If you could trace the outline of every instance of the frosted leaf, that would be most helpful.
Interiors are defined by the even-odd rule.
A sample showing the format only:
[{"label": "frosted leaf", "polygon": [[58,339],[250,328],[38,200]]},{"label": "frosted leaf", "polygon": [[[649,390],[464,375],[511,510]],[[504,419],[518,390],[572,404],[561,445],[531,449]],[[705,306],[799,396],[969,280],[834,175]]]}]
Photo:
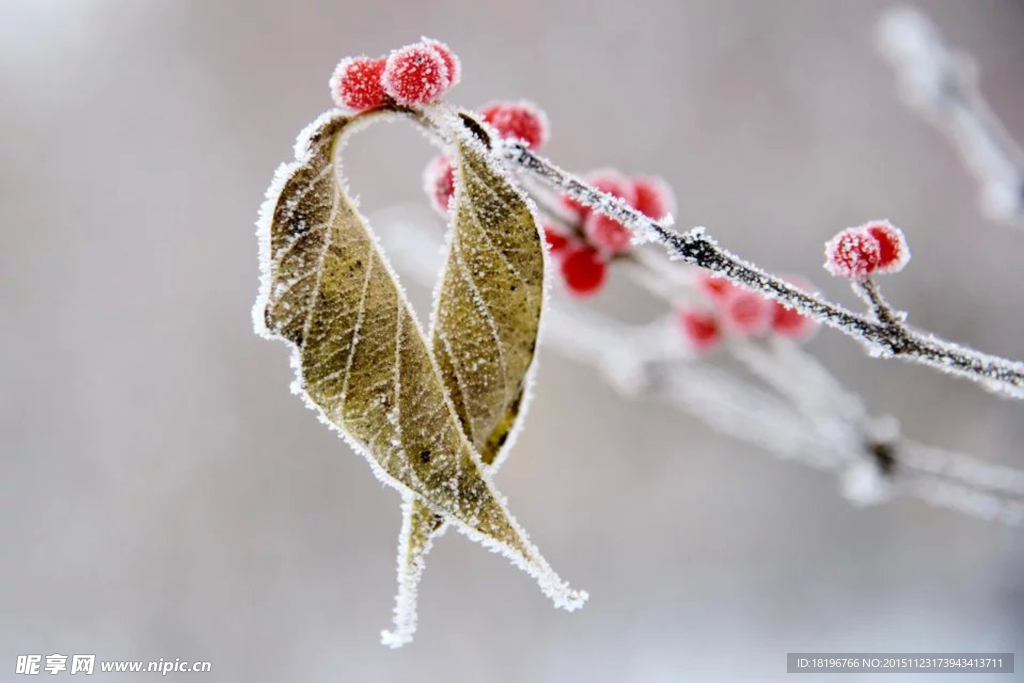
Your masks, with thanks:
[{"label": "frosted leaf", "polygon": [[259,226],[262,277],[260,294],[253,312],[256,329],[262,336],[287,342],[293,349],[292,363],[296,371],[295,389],[328,425],[338,430],[355,450],[365,456],[378,478],[424,505],[471,538],[496,551],[535,577],[543,591],[559,606],[572,610],[581,605],[586,595],[571,590],[547,564],[506,509],[504,499],[481,472],[478,455],[463,432],[436,361],[404,295],[371,230],[344,189],[336,157],[346,137],[361,122],[383,119],[380,111],[349,117],[335,111],[321,116],[300,137],[296,147],[296,162],[279,170],[262,211]]},{"label": "frosted leaf", "polygon": [[446,266],[437,295],[433,319],[432,342],[444,381],[450,392],[464,429],[486,465],[494,464],[519,414],[536,347],[544,294],[544,239],[529,203],[494,164],[483,144],[463,126],[456,130],[457,169],[455,203]]},{"label": "frosted leaf", "polygon": [[[494,470],[507,449],[526,397],[537,340],[544,292],[544,255],[541,231],[528,202],[493,163],[482,141],[456,118],[453,127],[456,188],[446,264],[436,297],[432,333],[432,349],[464,432],[480,455],[484,467]],[[399,590],[395,610],[395,631],[382,633],[385,643],[396,647],[410,640],[415,629],[417,584],[433,539],[445,532],[445,521],[417,501],[403,507],[403,526],[399,544],[398,577]]]}]

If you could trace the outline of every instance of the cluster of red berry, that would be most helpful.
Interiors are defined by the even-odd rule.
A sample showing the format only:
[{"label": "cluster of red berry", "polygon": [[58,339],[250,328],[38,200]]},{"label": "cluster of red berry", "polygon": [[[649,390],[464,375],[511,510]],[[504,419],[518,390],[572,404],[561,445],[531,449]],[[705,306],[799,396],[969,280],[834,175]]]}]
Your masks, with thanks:
[{"label": "cluster of red berry", "polygon": [[461,78],[460,62],[447,45],[435,40],[423,38],[420,42],[394,50],[386,57],[371,58],[366,56],[345,58],[337,66],[329,82],[332,98],[338,106],[348,110],[361,111],[392,103],[403,105],[420,105],[436,101],[448,89],[458,83]]},{"label": "cluster of red berry", "polygon": [[[631,244],[632,232],[628,227],[568,197],[563,197],[563,203],[573,217],[568,234],[551,225],[545,225],[545,233],[552,254],[558,259],[565,284],[571,293],[582,296],[598,292],[605,280],[607,263],[611,258],[628,250]],[[585,180],[594,188],[619,198],[651,219],[660,220],[675,211],[675,200],[670,187],[661,178],[642,176],[630,178],[612,169],[603,169],[586,174]]]},{"label": "cluster of red berry", "polygon": [[[697,273],[697,288],[711,304],[710,308],[687,307],[679,310],[679,322],[683,332],[691,346],[698,351],[706,351],[718,344],[726,334],[744,337],[762,336],[772,334],[800,341],[807,340],[817,327],[816,321],[759,294],[737,287],[727,280],[713,275],[704,270]],[[792,278],[802,289],[809,289],[806,283]]]},{"label": "cluster of red berry", "polygon": [[825,250],[826,261],[825,268],[834,275],[850,279],[862,279],[874,273],[890,273],[900,271],[909,260],[910,254],[908,246],[902,231],[887,221],[877,221],[841,231],[826,243]]}]

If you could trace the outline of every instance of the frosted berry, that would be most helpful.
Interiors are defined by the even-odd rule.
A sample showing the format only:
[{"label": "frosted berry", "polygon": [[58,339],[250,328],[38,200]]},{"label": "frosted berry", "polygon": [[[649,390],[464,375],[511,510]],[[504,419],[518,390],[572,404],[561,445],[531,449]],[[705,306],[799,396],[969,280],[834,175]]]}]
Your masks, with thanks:
[{"label": "frosted berry", "polygon": [[441,214],[447,214],[450,201],[454,193],[454,169],[449,159],[444,156],[436,156],[426,167],[423,174],[424,190],[430,199],[433,207]]},{"label": "frosted berry", "polygon": [[552,254],[559,254],[563,252],[570,246],[570,242],[569,238],[550,225],[543,225],[545,239]]},{"label": "frosted berry", "polygon": [[[636,198],[636,193],[632,182],[620,173],[612,169],[601,169],[590,173],[585,176],[586,182],[596,189],[622,199],[631,206],[635,204]],[[592,211],[589,207],[569,197],[563,197],[564,204],[570,209],[582,220]]]},{"label": "frosted berry", "polygon": [[635,195],[634,208],[653,220],[660,220],[675,211],[675,198],[670,186],[662,179],[655,177],[634,177],[633,184]]},{"label": "frosted berry", "polygon": [[707,312],[693,309],[684,309],[679,312],[679,321],[682,331],[691,347],[697,351],[705,351],[713,347],[720,341],[722,336],[720,327],[715,316]]},{"label": "frosted berry", "polygon": [[887,221],[876,221],[863,226],[867,232],[879,242],[879,255],[878,272],[884,273],[899,272],[909,260],[910,254],[906,240],[902,231]]},{"label": "frosted berry", "polygon": [[596,212],[591,212],[584,221],[584,232],[590,244],[609,254],[617,254],[628,250],[631,244],[632,232],[629,228],[618,221]]},{"label": "frosted berry", "polygon": [[385,103],[386,97],[381,81],[385,66],[386,58],[352,57],[341,60],[335,70],[329,82],[332,99],[340,107],[356,111],[360,111],[380,106]]},{"label": "frosted berry", "polygon": [[599,290],[605,280],[606,270],[606,265],[600,254],[591,247],[584,246],[574,249],[567,253],[561,264],[561,271],[567,288],[574,294],[581,296],[590,295]]},{"label": "frosted berry", "polygon": [[715,275],[705,270],[701,270],[697,275],[696,283],[699,290],[711,299],[718,302],[722,302],[733,293],[736,288],[732,283],[724,278]]},{"label": "frosted berry", "polygon": [[516,138],[522,140],[529,148],[536,149],[543,145],[548,139],[549,125],[545,114],[540,108],[528,101],[496,102],[484,106],[480,112],[486,122],[490,124],[498,131],[502,138]]},{"label": "frosted berry", "polygon": [[761,334],[769,328],[773,317],[773,306],[770,300],[759,294],[745,290],[736,289],[725,299],[720,310],[723,323],[731,332],[745,336]]},{"label": "frosted berry", "polygon": [[826,259],[825,267],[831,274],[849,279],[860,279],[866,277],[877,269],[880,261],[880,246],[878,240],[861,228],[849,228],[839,233],[826,243],[825,252]]},{"label": "frosted berry", "polygon": [[461,80],[461,62],[448,45],[439,41],[430,38],[422,37],[420,43],[434,49],[445,63],[447,77],[449,83],[448,88],[457,85]]},{"label": "frosted berry", "polygon": [[400,104],[411,105],[425,104],[436,100],[449,85],[448,68],[440,54],[433,47],[420,43],[394,50],[387,58],[382,77],[384,91]]}]

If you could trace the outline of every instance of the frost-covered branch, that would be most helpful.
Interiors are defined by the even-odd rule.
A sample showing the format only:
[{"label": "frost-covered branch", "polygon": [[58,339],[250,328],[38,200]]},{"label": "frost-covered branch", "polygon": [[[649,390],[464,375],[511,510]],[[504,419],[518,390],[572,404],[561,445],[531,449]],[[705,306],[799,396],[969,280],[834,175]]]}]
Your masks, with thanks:
[{"label": "frost-covered branch", "polygon": [[646,216],[621,199],[592,186],[533,152],[521,142],[510,140],[500,146],[501,153],[508,159],[558,191],[631,229],[637,242],[654,241],[666,249],[670,259],[681,260],[709,270],[745,288],[762,294],[840,331],[864,343],[872,356],[902,358],[976,381],[993,390],[1000,390],[1016,398],[1024,398],[1024,364],[988,354],[944,340],[908,326],[900,320],[883,321],[851,311],[792,285],[725,250],[700,227],[682,234]]},{"label": "frost-covered branch", "polygon": [[[839,474],[842,495],[857,505],[877,504],[898,496],[914,497],[936,506],[988,520],[1014,524],[1024,519],[1024,473],[988,463],[968,455],[937,449],[903,437],[895,419],[870,417],[861,399],[847,390],[815,358],[787,339],[774,339],[763,343],[734,338],[727,348],[764,385],[715,366],[685,346],[670,319],[639,325],[624,324],[565,296],[557,295],[546,321],[542,344],[595,369],[614,389],[635,400],[657,400],[696,417],[723,435],[742,440],[783,459]],[[439,239],[431,239],[422,215],[397,208],[372,216],[398,268],[426,286],[434,279],[440,262]],[[674,268],[678,284],[685,285],[685,274]],[[639,260],[631,265],[643,271]]]},{"label": "frost-covered branch", "polygon": [[980,185],[982,210],[992,220],[1024,226],[1024,153],[994,113],[979,91],[977,69],[972,59],[967,54],[949,49],[932,22],[918,10],[908,7],[899,7],[887,11],[879,20],[876,36],[879,49],[889,60],[897,71],[905,101],[946,134]]}]

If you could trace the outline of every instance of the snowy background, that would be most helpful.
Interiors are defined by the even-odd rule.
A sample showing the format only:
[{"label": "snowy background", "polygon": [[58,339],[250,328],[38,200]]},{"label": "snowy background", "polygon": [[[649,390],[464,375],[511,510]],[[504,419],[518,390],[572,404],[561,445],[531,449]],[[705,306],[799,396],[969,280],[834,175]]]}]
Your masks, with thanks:
[{"label": "snowy background", "polygon": [[[585,2],[352,2],[8,0],[0,4],[0,402],[0,680],[12,679],[16,653],[95,653],[101,659],[210,659],[217,681],[565,681],[784,680],[787,651],[1014,651],[1024,656],[1024,530],[994,526],[907,500],[858,512],[837,495],[835,478],[780,461],[669,409],[623,400],[585,367],[546,350],[526,428],[498,481],[520,520],[560,573],[593,596],[582,612],[555,612],[527,576],[456,535],[445,536],[430,558],[421,597],[418,640],[397,653],[378,645],[378,631],[390,623],[399,499],[291,394],[286,349],[253,336],[249,311],[258,286],[254,219],[273,169],[289,158],[295,133],[329,104],[325,82],[339,56],[381,52],[427,34],[448,41],[463,59],[465,79],[450,98],[473,107],[493,98],[528,97],[542,104],[552,120],[551,157],[577,171],[605,165],[664,175],[678,190],[681,225],[705,224],[726,245],[774,271],[803,272],[843,302],[849,294],[820,270],[822,242],[838,229],[885,215],[906,229],[915,260],[886,290],[919,326],[1002,355],[1024,357],[1020,264],[1024,233],[981,219],[974,184],[945,140],[899,101],[892,72],[871,44],[882,2]],[[922,368],[869,360],[852,341],[825,331],[811,348],[878,413],[893,412],[911,437],[1024,469],[1024,407]],[[951,43],[977,56],[985,94],[1018,138],[1024,137],[1024,4],[1007,1],[923,3]],[[387,126],[370,130],[351,146],[350,175],[368,210],[422,202],[419,172],[431,149],[411,127]],[[592,305],[639,321],[660,310],[625,282],[615,282]]]}]

